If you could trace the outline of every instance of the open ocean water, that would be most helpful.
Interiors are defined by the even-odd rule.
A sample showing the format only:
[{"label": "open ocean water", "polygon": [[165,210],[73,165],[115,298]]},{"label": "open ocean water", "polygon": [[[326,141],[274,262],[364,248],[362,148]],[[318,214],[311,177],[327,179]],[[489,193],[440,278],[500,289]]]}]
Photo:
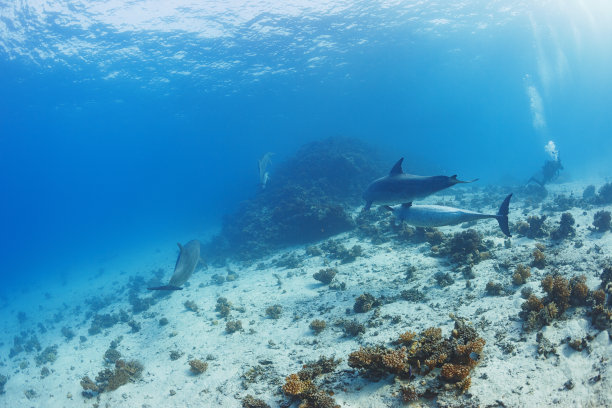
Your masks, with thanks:
[{"label": "open ocean water", "polygon": [[[480,178],[479,186],[522,184],[556,153],[564,165],[558,181],[608,180],[612,172],[612,2],[603,0],[480,1],[350,0],[279,1],[37,0],[0,0],[0,307],[0,315],[15,322],[21,296],[32,287],[60,286],[70,293],[72,281],[83,285],[97,274],[108,273],[111,282],[121,271],[103,267],[121,258],[138,270],[141,251],[163,251],[195,237],[205,242],[243,202],[261,190],[257,160],[271,151],[270,184],[275,181],[275,169],[306,143],[339,136],[359,139],[377,151],[387,169],[400,157],[405,157],[404,171],[417,174],[458,174],[465,179]],[[35,310],[27,318],[35,321]]]}]

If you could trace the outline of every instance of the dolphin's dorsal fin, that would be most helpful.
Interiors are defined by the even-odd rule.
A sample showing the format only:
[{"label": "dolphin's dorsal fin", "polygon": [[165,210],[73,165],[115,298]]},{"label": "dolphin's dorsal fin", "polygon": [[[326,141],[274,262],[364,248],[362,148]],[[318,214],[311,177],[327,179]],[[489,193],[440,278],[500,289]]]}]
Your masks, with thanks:
[{"label": "dolphin's dorsal fin", "polygon": [[177,243],[178,246],[181,253],[183,250],[183,246],[179,243]]},{"label": "dolphin's dorsal fin", "polygon": [[389,176],[393,176],[398,175],[403,173],[402,166],[403,158],[404,157],[400,158],[396,164],[394,165],[389,174]]},{"label": "dolphin's dorsal fin", "polygon": [[412,202],[407,202],[409,203],[404,203],[401,205],[403,209],[404,208],[408,208],[412,206]]}]

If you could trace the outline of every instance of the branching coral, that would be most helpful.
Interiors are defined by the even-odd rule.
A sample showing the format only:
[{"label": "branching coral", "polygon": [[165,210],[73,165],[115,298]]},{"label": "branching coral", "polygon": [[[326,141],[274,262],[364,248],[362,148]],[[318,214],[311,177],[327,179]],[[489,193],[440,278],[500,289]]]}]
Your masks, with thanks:
[{"label": "branching coral", "polygon": [[571,213],[567,212],[562,214],[558,228],[554,229],[551,233],[551,238],[555,240],[559,240],[575,236],[575,229],[574,227],[575,221]]},{"label": "branching coral", "polygon": [[195,374],[198,375],[204,373],[207,369],[209,364],[198,359],[193,359],[189,361],[190,371]]},{"label": "branching coral", "polygon": [[533,253],[533,257],[532,266],[533,266],[539,269],[544,269],[546,265],[546,258],[543,252],[540,248],[536,248]]},{"label": "branching coral", "polygon": [[322,375],[333,371],[341,361],[330,358],[321,357],[318,361],[306,364],[302,370],[296,374],[292,374],[285,378],[285,383],[282,387],[283,392],[288,396],[302,400],[300,406],[304,408],[334,408],[339,407],[332,397],[323,391],[318,389],[314,382],[316,378]]},{"label": "branching coral", "polygon": [[513,283],[516,285],[520,285],[524,284],[531,275],[531,269],[530,267],[519,264],[516,269],[512,277]]},{"label": "branching coral", "polygon": [[364,293],[356,298],[353,309],[357,313],[366,313],[374,307],[380,306],[380,302],[372,295],[368,293]]},{"label": "branching coral", "polygon": [[609,211],[600,210],[594,214],[594,218],[592,224],[594,228],[593,229],[597,232],[605,232],[611,229],[611,225],[612,217],[611,212]]},{"label": "branching coral", "polygon": [[313,273],[313,278],[323,283],[323,284],[327,284],[331,283],[331,282],[337,273],[337,270],[334,268],[325,268],[327,269],[322,269],[314,274]]},{"label": "branching coral", "polygon": [[317,335],[321,333],[326,327],[326,322],[322,320],[318,320],[316,319],[311,322],[309,326],[312,331]]}]

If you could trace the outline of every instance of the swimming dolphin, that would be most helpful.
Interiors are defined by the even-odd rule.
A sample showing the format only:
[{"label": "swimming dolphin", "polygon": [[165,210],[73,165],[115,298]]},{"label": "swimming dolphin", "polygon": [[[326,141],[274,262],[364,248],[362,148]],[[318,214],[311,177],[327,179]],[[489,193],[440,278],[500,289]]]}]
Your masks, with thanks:
[{"label": "swimming dolphin", "polygon": [[419,227],[434,227],[450,225],[454,225],[465,222],[488,218],[496,218],[502,231],[506,236],[511,237],[508,224],[509,205],[512,194],[509,194],[502,203],[497,214],[485,214],[462,209],[445,206],[433,205],[412,205],[412,203],[406,203],[396,207],[385,206],[388,210],[393,212],[394,216],[400,221],[404,221],[408,224]]},{"label": "swimming dolphin", "polygon": [[402,168],[403,157],[394,165],[389,174],[372,182],[363,194],[363,197],[366,202],[364,209],[368,211],[373,203],[391,205],[411,202],[415,200],[424,198],[439,191],[459,183],[470,183],[479,179],[464,181],[458,180],[456,174],[450,177],[446,176],[424,176],[412,175],[403,173]]},{"label": "swimming dolphin", "polygon": [[181,286],[189,279],[199,262],[200,262],[206,265],[200,256],[200,242],[197,240],[192,240],[183,246],[179,243],[177,244],[180,250],[172,277],[167,285],[156,287],[150,287],[149,290],[182,290]]}]

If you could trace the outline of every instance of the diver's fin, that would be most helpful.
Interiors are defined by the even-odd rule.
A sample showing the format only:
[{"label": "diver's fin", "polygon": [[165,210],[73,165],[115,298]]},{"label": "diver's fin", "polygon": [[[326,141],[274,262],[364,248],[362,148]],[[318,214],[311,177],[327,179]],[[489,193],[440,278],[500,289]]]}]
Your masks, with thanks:
[{"label": "diver's fin", "polygon": [[171,291],[178,290],[182,290],[183,288],[177,286],[169,285],[163,285],[165,286],[153,287],[146,288],[149,290],[166,290]]},{"label": "diver's fin", "polygon": [[457,175],[454,175],[449,178],[453,181],[454,184],[463,183],[470,183],[475,182],[479,180],[478,178],[469,181],[465,181],[459,180],[457,179]]},{"label": "diver's fin", "polygon": [[502,231],[506,236],[511,237],[508,221],[509,207],[510,200],[513,194],[511,193],[505,198],[500,207],[496,218]]},{"label": "diver's fin", "polygon": [[183,246],[179,243],[177,243],[178,246],[181,253],[183,250]]},{"label": "diver's fin", "polygon": [[404,158],[402,157],[396,163],[391,170],[389,174],[389,176],[393,176],[398,175],[403,173],[402,167],[402,163]]},{"label": "diver's fin", "polygon": [[407,202],[409,203],[404,203],[401,205],[403,209],[404,208],[408,208],[412,206],[412,202]]}]

